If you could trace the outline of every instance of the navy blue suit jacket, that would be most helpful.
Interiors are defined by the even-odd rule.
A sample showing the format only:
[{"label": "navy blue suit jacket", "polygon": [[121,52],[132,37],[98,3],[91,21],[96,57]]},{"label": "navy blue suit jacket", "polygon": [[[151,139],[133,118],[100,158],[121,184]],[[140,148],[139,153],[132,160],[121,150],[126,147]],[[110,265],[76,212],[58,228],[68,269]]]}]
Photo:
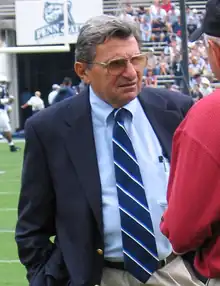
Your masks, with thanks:
[{"label": "navy blue suit jacket", "polygon": [[[25,129],[26,142],[22,176],[22,184],[18,210],[18,220],[16,228],[16,239],[20,259],[27,269],[27,276],[31,286],[56,286],[91,286],[100,284],[104,259],[100,249],[104,249],[102,212],[101,187],[96,155],[89,99],[89,90],[85,89],[82,93],[75,97],[63,101],[40,112],[27,121]],[[193,103],[190,97],[162,89],[145,88],[138,97],[149,120],[161,144],[164,155],[170,158],[172,138],[175,130],[182,120]],[[57,236],[52,244],[50,237]]]}]

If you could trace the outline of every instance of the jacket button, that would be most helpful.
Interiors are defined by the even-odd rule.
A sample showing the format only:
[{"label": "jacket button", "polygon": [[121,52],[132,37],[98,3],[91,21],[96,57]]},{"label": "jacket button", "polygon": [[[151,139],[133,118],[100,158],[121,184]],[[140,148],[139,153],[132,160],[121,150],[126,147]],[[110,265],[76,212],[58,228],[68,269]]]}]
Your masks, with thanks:
[{"label": "jacket button", "polygon": [[103,250],[101,249],[97,249],[97,253],[100,255],[103,255]]}]

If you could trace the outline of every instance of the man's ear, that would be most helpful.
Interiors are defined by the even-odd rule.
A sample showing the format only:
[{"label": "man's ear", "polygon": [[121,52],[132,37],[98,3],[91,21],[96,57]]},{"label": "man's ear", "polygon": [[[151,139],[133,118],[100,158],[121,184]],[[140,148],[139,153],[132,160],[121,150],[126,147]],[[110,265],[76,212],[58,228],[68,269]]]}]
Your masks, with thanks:
[{"label": "man's ear", "polygon": [[87,64],[80,62],[75,62],[74,67],[75,71],[80,78],[87,84],[90,84],[90,82],[87,69]]},{"label": "man's ear", "polygon": [[209,61],[211,65],[212,70],[217,78],[220,79],[220,46],[218,44],[211,40],[209,40],[208,43],[209,43],[208,50]]}]

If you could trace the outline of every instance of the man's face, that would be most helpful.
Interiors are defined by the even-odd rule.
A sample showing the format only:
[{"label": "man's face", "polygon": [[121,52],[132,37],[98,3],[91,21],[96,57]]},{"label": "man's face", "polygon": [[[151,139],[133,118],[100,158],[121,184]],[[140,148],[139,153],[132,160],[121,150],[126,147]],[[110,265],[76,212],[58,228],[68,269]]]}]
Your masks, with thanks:
[{"label": "man's face", "polygon": [[[126,104],[135,98],[139,93],[141,89],[142,79],[144,67],[146,66],[146,59],[145,57],[143,66],[139,64],[138,60],[132,60],[132,64],[129,60],[125,67],[120,74],[116,75],[111,73],[109,69],[104,66],[97,64],[93,64],[91,69],[86,69],[86,78],[87,82],[91,85],[96,94],[105,101],[110,104],[115,108],[118,108]],[[96,56],[93,62],[96,63],[108,63],[113,60],[122,59],[129,59],[135,56],[140,54],[140,50],[136,40],[133,36],[126,39],[113,38],[106,40],[106,42],[97,46],[96,49]],[[120,63],[119,65],[118,65],[120,70]],[[117,64],[116,66],[116,72],[117,70]]]}]

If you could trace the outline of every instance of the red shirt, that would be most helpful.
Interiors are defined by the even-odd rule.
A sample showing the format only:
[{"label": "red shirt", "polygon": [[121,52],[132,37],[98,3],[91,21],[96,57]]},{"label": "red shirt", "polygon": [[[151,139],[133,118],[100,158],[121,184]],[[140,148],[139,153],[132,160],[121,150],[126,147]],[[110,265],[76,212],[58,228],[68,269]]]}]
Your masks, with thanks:
[{"label": "red shirt", "polygon": [[197,250],[197,254],[194,262],[196,268],[203,276],[213,278],[220,277],[220,237],[218,231],[220,235],[220,90],[216,90],[213,94],[201,100],[192,107],[184,121],[181,123],[174,136],[171,164],[171,170],[167,196],[168,202],[168,207],[163,217],[161,224],[161,230],[165,236],[167,236],[171,243],[175,252],[179,254],[185,253],[192,250]]},{"label": "red shirt", "polygon": [[169,4],[162,4],[161,7],[163,9],[167,12],[169,12],[171,9],[171,3],[167,3]]}]

